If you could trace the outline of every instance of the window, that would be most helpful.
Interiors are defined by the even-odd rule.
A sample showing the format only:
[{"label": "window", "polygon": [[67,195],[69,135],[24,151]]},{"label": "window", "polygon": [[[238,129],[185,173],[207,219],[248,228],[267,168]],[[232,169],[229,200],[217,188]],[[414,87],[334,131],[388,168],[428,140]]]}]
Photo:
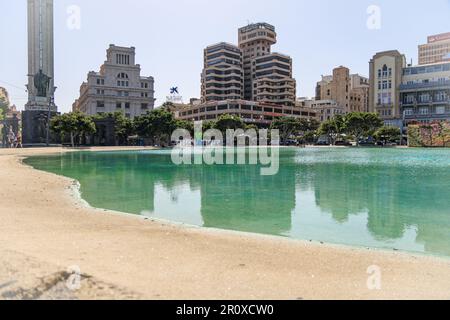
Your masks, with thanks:
[{"label": "window", "polygon": [[382,69],[382,77],[388,77],[388,69],[387,65],[384,65]]},{"label": "window", "polygon": [[118,102],[117,104],[116,102],[116,107],[117,109],[121,109],[122,107],[122,103]]},{"label": "window", "polygon": [[105,105],[104,101],[97,101],[97,108],[104,108],[105,106]]},{"label": "window", "polygon": [[125,109],[130,109],[130,104],[131,103],[127,102],[125,104]]},{"label": "window", "polygon": [[148,104],[146,103],[142,103],[141,105],[141,109],[145,110],[148,109]]},{"label": "window", "polygon": [[429,112],[429,108],[427,107],[423,107],[419,108],[419,114],[422,115],[427,115]]},{"label": "window", "polygon": [[405,114],[406,116],[410,116],[414,114],[414,110],[412,109],[405,109]]},{"label": "window", "polygon": [[436,114],[444,114],[446,113],[446,109],[445,106],[439,106],[437,107],[436,108]]}]

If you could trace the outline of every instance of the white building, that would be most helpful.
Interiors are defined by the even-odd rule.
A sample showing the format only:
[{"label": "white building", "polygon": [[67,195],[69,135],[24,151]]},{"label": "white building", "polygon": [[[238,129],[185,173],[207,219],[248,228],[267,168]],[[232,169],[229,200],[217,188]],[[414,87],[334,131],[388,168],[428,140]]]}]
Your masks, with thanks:
[{"label": "white building", "polygon": [[127,118],[134,118],[143,114],[153,109],[155,101],[154,96],[154,77],[141,77],[141,69],[140,65],[135,63],[135,48],[122,47],[111,45],[107,51],[107,59],[101,67],[99,72],[92,71],[88,73],[87,81],[82,84],[80,88],[80,96],[73,105],[73,111],[80,111],[89,115],[94,115],[121,111]]}]

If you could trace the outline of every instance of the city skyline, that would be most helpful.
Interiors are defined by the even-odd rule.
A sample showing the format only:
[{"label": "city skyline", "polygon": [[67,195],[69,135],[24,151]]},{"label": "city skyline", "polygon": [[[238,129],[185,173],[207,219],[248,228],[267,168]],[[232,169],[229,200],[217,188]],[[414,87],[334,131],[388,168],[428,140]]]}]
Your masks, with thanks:
[{"label": "city skyline", "polygon": [[[137,59],[142,67],[142,72],[155,77],[156,107],[164,103],[171,87],[178,86],[185,101],[192,97],[200,97],[200,76],[203,60],[202,52],[206,46],[223,41],[237,43],[237,29],[251,22],[265,22],[275,25],[280,43],[274,46],[274,52],[289,53],[294,62],[293,71],[298,83],[297,96],[314,96],[315,83],[336,66],[343,65],[364,76],[369,76],[369,60],[377,51],[396,49],[405,54],[409,62],[417,64],[419,44],[425,44],[428,36],[449,31],[450,25],[446,19],[450,6],[449,0],[438,0],[433,8],[425,4],[410,5],[405,1],[396,4],[381,0],[376,3],[370,1],[351,1],[351,5],[343,7],[338,3],[323,0],[318,3],[309,3],[305,1],[282,1],[293,10],[283,11],[277,6],[278,2],[259,1],[257,7],[253,1],[241,5],[239,11],[235,12],[233,2],[227,8],[201,0],[192,1],[188,4],[175,0],[175,10],[156,2],[129,1],[126,10],[116,1],[98,1],[91,3],[85,0],[73,1],[60,0],[55,3],[55,68],[56,102],[61,112],[68,112],[79,93],[79,84],[86,80],[86,73],[97,69],[99,63],[104,61],[105,49],[110,44],[136,47]],[[9,1],[0,4],[1,11],[10,13],[0,22],[2,30],[14,30],[10,33],[2,32],[2,42],[8,44],[9,50],[2,50],[0,58],[0,85],[9,91],[11,102],[23,111],[27,96],[25,89],[27,70],[26,1]],[[372,5],[378,5],[381,10],[381,30],[370,30],[367,26],[368,15],[367,8]],[[67,21],[73,14],[72,4],[81,9],[81,29],[68,28]],[[213,13],[218,6],[225,13],[218,16],[207,16],[203,14],[206,7]],[[6,52],[15,52],[11,60]],[[97,12],[103,12],[103,18],[98,17]],[[413,24],[419,18],[421,24]]]}]

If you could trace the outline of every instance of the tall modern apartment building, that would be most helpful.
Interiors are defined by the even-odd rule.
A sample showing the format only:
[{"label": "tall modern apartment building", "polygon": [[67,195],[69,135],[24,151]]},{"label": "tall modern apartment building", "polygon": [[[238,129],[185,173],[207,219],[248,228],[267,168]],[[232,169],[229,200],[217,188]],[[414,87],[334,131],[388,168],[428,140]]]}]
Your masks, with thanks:
[{"label": "tall modern apartment building", "polygon": [[201,77],[201,103],[182,106],[175,113],[175,117],[186,120],[213,120],[225,114],[231,114],[242,118],[245,122],[268,126],[277,117],[289,116],[297,118],[317,118],[317,113],[311,108],[301,107],[296,101],[296,82],[293,76],[292,60],[289,56],[278,53],[272,53],[271,46],[275,44],[277,36],[274,26],[266,23],[255,23],[239,29],[238,46],[223,42],[209,46],[204,51],[204,65]]},{"label": "tall modern apartment building", "polygon": [[80,88],[80,96],[73,105],[73,111],[80,111],[89,115],[94,115],[121,111],[127,118],[134,118],[141,115],[154,108],[154,78],[141,76],[141,69],[140,65],[135,63],[135,47],[122,47],[111,45],[107,51],[107,59],[101,67],[99,72],[92,71],[88,73],[87,81],[82,84]]},{"label": "tall modern apartment building", "polygon": [[238,44],[243,53],[244,83],[244,99],[247,100],[255,101],[254,92],[254,86],[253,84],[256,79],[252,65],[255,58],[265,56],[271,54],[271,46],[277,43],[277,35],[274,26],[266,23],[256,23],[243,27],[238,30]]},{"label": "tall modern apartment building", "polygon": [[214,101],[241,100],[288,106],[294,106],[296,99],[296,82],[293,77],[292,60],[289,56],[277,53],[271,53],[271,46],[276,43],[276,33],[274,27],[266,23],[257,23],[239,29],[239,47],[226,43],[221,43],[209,46],[204,51],[204,66],[202,77],[201,101],[205,103]]},{"label": "tall modern apartment building", "polygon": [[450,61],[450,33],[441,34],[430,36],[428,38],[427,44],[419,45],[419,65],[429,64]]},{"label": "tall modern apartment building", "polygon": [[224,43],[220,43],[207,47],[204,51],[204,68],[202,74],[201,94],[203,103],[214,101],[233,100],[243,99],[244,93],[244,78],[242,53],[240,49],[232,44]]},{"label": "tall modern apartment building", "polygon": [[271,54],[257,57],[252,60],[252,72],[253,100],[258,102],[267,103],[271,103],[279,105],[291,106],[295,105],[296,97],[296,82],[293,78],[292,59],[288,56],[277,53],[273,53]]}]

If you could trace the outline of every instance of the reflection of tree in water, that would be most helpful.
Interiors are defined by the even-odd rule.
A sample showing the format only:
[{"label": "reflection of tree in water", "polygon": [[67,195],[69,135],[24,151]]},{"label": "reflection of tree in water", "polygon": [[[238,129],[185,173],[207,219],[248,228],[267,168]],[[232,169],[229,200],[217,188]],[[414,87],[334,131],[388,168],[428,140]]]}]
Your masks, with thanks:
[{"label": "reflection of tree in water", "polygon": [[408,228],[418,228],[417,242],[425,244],[429,252],[449,254],[450,232],[450,210],[448,199],[445,195],[450,195],[450,172],[446,167],[426,168],[412,168],[404,166],[360,166],[343,163],[332,164],[318,164],[304,167],[298,171],[302,181],[313,180],[317,205],[324,211],[330,213],[335,221],[342,223],[348,221],[350,215],[368,213],[368,229],[377,240],[388,240],[401,239]]},{"label": "reflection of tree in water", "polygon": [[383,165],[354,165],[347,163],[300,165],[294,163],[292,154],[287,158],[282,154],[280,172],[277,176],[262,177],[257,166],[174,166],[168,154],[126,153],[74,153],[58,157],[32,158],[39,160],[39,168],[80,180],[85,199],[92,197],[101,200],[105,208],[138,214],[143,211],[154,211],[155,185],[161,185],[176,198],[178,187],[189,185],[192,191],[201,190],[201,213],[205,226],[281,235],[287,233],[292,227],[291,216],[296,204],[296,190],[314,190],[317,205],[325,212],[329,212],[335,221],[342,223],[348,221],[351,215],[368,214],[367,228],[375,238],[382,241],[402,238],[409,227],[417,229],[417,242],[423,244],[428,252],[450,255],[450,209],[447,195],[450,195],[450,171],[447,167],[413,168],[399,165],[387,167]]},{"label": "reflection of tree in water", "polygon": [[138,214],[144,211],[154,211],[154,200],[155,186],[160,185],[169,190],[174,190],[178,186],[192,182],[191,175],[194,171],[173,166],[166,155],[154,155],[150,157],[143,153],[90,153],[73,153],[58,157],[41,158],[39,165],[41,169],[51,169],[50,171],[76,179],[81,182],[84,199],[88,201],[93,198],[106,209]]}]

